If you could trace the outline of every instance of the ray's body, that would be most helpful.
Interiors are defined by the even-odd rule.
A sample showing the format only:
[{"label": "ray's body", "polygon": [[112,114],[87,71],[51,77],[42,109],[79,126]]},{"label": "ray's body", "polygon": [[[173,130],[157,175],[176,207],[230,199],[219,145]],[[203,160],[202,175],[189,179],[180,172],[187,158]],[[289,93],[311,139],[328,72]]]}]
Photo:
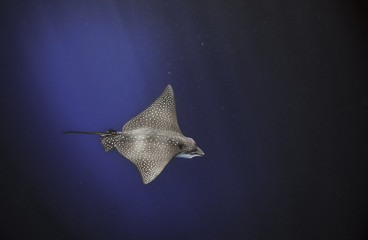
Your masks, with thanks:
[{"label": "ray's body", "polygon": [[193,139],[183,135],[179,127],[177,120],[174,93],[172,88],[169,84],[154,103],[141,113],[126,123],[121,131],[114,131],[114,130],[90,132],[74,131],[67,131],[63,133],[81,133],[96,134],[100,135],[101,142],[106,152],[116,148],[118,152],[135,164],[141,174],[144,184],[149,183],[156,178],[170,161],[175,156],[179,157],[190,158],[204,155],[203,151],[198,147]]}]

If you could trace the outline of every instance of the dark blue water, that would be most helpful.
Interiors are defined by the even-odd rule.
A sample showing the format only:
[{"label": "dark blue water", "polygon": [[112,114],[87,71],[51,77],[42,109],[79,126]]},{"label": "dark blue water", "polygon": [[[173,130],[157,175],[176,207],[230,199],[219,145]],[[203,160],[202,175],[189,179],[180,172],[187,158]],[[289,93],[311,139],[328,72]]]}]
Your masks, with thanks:
[{"label": "dark blue water", "polygon": [[[0,14],[1,86],[1,160],[0,171],[3,202],[0,215],[3,239],[117,239],[366,239],[367,203],[367,87],[367,28],[365,12],[367,5],[359,1],[324,1],[320,2],[300,1],[158,1],[33,1],[3,1]],[[149,106],[168,84],[172,84],[175,92],[179,125],[184,134],[193,138],[206,154],[203,158],[184,159],[174,158],[152,184],[144,185],[135,166],[115,151],[105,153],[98,138],[92,135],[62,135],[63,130],[102,131],[112,128],[120,131],[123,124]]]}]

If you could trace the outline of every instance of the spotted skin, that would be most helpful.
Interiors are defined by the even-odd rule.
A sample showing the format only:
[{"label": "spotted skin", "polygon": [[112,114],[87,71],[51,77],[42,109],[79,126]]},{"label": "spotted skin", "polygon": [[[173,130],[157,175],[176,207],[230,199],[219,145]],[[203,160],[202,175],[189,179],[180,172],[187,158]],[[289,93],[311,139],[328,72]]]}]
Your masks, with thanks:
[{"label": "spotted skin", "polygon": [[163,131],[165,130],[182,134],[178,124],[176,113],[176,106],[173,89],[169,84],[163,92],[154,103],[141,113],[126,123],[123,127],[123,132],[133,130],[144,128],[153,129]]},{"label": "spotted skin", "polygon": [[134,163],[141,175],[144,183],[146,184],[150,182],[158,176],[171,159],[181,151],[178,144],[185,141],[184,137],[177,134],[172,134],[170,138],[168,134],[164,134],[156,130],[146,130],[135,130],[121,134],[115,146],[119,153]]},{"label": "spotted skin", "polygon": [[69,131],[67,132],[99,134],[103,146],[106,152],[115,149],[122,155],[128,159],[136,166],[140,173],[144,184],[148,184],[158,176],[173,157],[181,155],[191,157],[204,155],[193,139],[183,135],[179,127],[176,115],[176,110],[174,94],[172,87],[168,85],[160,96],[148,108],[125,124],[121,132],[111,130],[104,132],[85,132]]}]

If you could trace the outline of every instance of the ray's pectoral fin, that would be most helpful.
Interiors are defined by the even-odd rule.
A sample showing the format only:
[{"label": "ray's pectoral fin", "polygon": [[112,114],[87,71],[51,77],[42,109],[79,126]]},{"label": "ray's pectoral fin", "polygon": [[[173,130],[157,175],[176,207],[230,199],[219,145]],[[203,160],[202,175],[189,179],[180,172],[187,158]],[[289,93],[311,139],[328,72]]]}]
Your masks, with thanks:
[{"label": "ray's pectoral fin", "polygon": [[141,175],[144,184],[147,184],[154,180],[162,171],[175,155],[179,154],[179,150],[175,147],[159,145],[140,145],[139,143],[131,142],[121,142],[115,146],[118,152],[131,161],[137,168]]},{"label": "ray's pectoral fin", "polygon": [[141,175],[143,183],[146,184],[147,184],[154,180],[162,171],[165,167],[170,161],[172,159],[163,159],[160,161],[137,161],[135,164],[137,168]]},{"label": "ray's pectoral fin", "polygon": [[156,154],[148,155],[150,154],[142,154],[141,156],[129,158],[128,159],[134,163],[141,175],[144,184],[147,184],[154,180],[157,177],[176,154],[164,150],[162,151],[156,152]]},{"label": "ray's pectoral fin", "polygon": [[168,85],[159,97],[149,107],[126,123],[123,127],[123,131],[135,130],[144,128],[149,129],[159,130],[170,131],[182,134],[178,124],[176,112],[176,106],[174,94],[172,87]]}]

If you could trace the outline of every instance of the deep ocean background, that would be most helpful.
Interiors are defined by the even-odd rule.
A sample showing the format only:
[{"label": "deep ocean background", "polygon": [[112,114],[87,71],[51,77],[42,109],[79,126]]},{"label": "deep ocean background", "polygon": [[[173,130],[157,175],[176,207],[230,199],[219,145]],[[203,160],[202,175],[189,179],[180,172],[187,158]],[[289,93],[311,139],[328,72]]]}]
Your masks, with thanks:
[{"label": "deep ocean background", "polygon": [[[1,223],[0,239],[368,239],[367,169],[368,149],[367,121],[368,97],[367,93],[368,67],[367,4],[363,1],[278,1],[270,0],[218,1],[141,1],[10,1],[1,1],[0,23],[1,79],[0,93],[1,107],[0,215]],[[60,134],[65,130],[120,130],[123,124],[149,106],[168,84],[175,90],[179,124],[184,134],[193,137],[206,154],[203,158],[183,159],[175,158],[151,184],[143,185],[139,173],[131,162],[120,156],[116,151],[105,153],[97,136]]]}]

